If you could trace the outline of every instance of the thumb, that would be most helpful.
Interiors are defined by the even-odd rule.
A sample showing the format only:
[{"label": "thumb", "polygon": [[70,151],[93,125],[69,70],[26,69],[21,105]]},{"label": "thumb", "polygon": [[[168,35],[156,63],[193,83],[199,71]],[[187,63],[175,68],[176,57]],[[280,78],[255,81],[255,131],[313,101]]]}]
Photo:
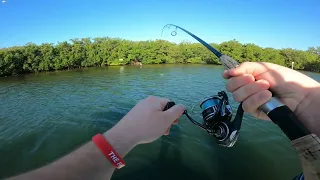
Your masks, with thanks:
[{"label": "thumb", "polygon": [[163,112],[165,115],[167,120],[171,122],[169,123],[172,123],[182,115],[184,111],[184,106],[180,104],[181,105],[176,105],[167,110]]},{"label": "thumb", "polygon": [[269,71],[269,69],[271,69],[272,64],[268,63],[256,62],[245,62],[241,64],[237,68],[233,68],[228,70],[227,71],[225,74],[231,77],[236,76],[247,74],[250,74],[254,76],[257,76],[265,72]]}]

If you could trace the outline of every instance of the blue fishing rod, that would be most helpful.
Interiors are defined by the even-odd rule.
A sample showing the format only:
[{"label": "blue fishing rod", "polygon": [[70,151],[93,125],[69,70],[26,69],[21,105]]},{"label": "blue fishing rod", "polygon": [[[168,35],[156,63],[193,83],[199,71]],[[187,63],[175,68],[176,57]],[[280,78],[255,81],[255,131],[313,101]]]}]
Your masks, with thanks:
[{"label": "blue fishing rod", "polygon": [[[212,134],[217,140],[218,144],[224,146],[228,147],[232,147],[236,141],[239,135],[239,131],[241,126],[242,118],[243,114],[242,103],[238,106],[237,114],[234,120],[231,122],[231,108],[228,101],[227,95],[223,92],[219,92],[217,96],[214,96],[204,99],[200,105],[201,109],[203,110],[202,115],[204,122],[202,124],[196,121],[185,111],[184,115],[185,114],[191,122]],[[293,112],[276,97],[272,97],[270,100],[258,108],[262,111],[278,126],[291,141],[298,139],[305,136],[310,135],[310,133],[300,121],[296,117]],[[183,31],[191,36],[198,41],[208,49],[216,56],[218,57],[221,63],[225,69],[229,69],[234,68],[240,65],[238,62],[229,56],[223,54],[195,35],[188,31],[176,25],[172,24],[168,24],[163,27],[162,32],[166,28],[174,27],[176,29],[171,32],[172,37],[177,34],[176,30],[179,29]],[[172,102],[169,102],[165,109],[172,107],[176,103]]]}]

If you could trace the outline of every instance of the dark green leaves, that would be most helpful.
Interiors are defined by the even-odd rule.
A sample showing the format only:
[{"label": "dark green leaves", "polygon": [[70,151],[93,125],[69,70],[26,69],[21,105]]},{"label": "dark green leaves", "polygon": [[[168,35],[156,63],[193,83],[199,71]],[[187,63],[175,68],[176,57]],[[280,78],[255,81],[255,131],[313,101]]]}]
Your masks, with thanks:
[{"label": "dark green leaves", "polygon": [[[4,76],[45,71],[72,69],[87,67],[135,64],[154,64],[177,63],[195,63],[220,64],[219,60],[201,44],[197,43],[183,42],[179,44],[172,43],[164,40],[146,41],[132,41],[115,38],[92,38],[73,39],[69,41],[60,42],[55,45],[46,43],[39,45],[29,43],[24,46],[0,49],[0,76]],[[314,48],[310,48],[306,51],[291,49],[284,49],[262,48],[252,43],[246,44],[242,44],[235,40],[224,42],[220,44],[210,44],[223,53],[232,57],[240,62],[247,61],[270,62],[290,67],[292,62],[294,62],[295,69],[307,70],[320,72],[320,47]]]}]

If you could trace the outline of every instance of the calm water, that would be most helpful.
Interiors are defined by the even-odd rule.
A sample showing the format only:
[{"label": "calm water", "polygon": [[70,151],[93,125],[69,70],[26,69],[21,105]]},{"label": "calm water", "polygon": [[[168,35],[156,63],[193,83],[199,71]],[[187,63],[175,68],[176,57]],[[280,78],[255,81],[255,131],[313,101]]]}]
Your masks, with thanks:
[{"label": "calm water", "polygon": [[[92,136],[99,132],[103,132],[109,129],[131,109],[137,101],[150,95],[164,96],[185,105],[188,110],[199,99],[225,89],[225,81],[221,77],[223,69],[219,66],[199,65],[161,65],[157,66],[96,68],[74,71],[46,73],[4,78],[0,78],[0,179],[44,165],[65,154],[70,152],[84,143],[90,140]],[[218,147],[209,135],[192,124],[183,116],[180,124],[172,129],[170,136],[164,137],[153,143],[136,147],[125,159],[128,165],[114,174],[113,179],[190,179],[290,179],[301,172],[299,161],[289,142],[276,126],[269,122],[255,120],[251,116],[245,115],[240,137],[236,145],[232,148]],[[320,80],[320,74],[308,73],[308,75]],[[231,100],[235,112],[238,104]]]}]

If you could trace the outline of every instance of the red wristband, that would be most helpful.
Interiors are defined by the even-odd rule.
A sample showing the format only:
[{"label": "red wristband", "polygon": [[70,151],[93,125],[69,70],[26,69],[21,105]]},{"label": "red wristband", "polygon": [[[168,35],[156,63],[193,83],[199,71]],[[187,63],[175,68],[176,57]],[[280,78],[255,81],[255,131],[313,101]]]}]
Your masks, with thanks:
[{"label": "red wristband", "polygon": [[119,169],[125,166],[125,162],[124,161],[116,152],[112,147],[107,141],[102,134],[98,134],[94,136],[93,135],[92,140],[95,144],[105,156],[111,163],[112,165],[118,169]]}]

